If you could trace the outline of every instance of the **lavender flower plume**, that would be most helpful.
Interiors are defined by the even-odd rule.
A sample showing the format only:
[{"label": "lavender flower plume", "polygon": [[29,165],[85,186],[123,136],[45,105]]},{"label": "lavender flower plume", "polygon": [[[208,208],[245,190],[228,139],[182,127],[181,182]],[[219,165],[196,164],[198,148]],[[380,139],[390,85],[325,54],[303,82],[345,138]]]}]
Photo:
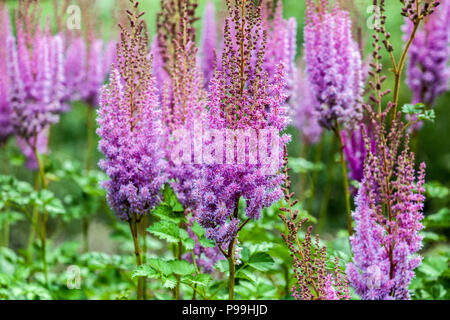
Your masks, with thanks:
[{"label": "lavender flower plume", "polygon": [[363,123],[360,126],[350,131],[342,131],[341,135],[343,140],[345,157],[349,168],[349,179],[359,182],[361,182],[363,178],[364,172],[364,165],[367,152],[364,137],[364,133],[367,133],[367,128]]},{"label": "lavender flower plume", "polygon": [[8,40],[11,36],[11,29],[9,16],[9,12],[6,5],[2,3],[0,6],[0,24],[3,26],[0,30],[0,146],[4,144],[13,132],[13,128],[11,122],[12,110],[10,102],[8,98],[9,92],[9,82],[7,70],[8,69],[7,58],[7,46]]},{"label": "lavender flower plume", "polygon": [[323,130],[318,121],[319,117],[319,113],[317,109],[318,104],[314,94],[312,88],[304,74],[303,70],[298,66],[296,81],[290,103],[293,113],[293,124],[301,134],[304,141],[309,145],[317,143],[320,139]]},{"label": "lavender flower plume", "polygon": [[[229,17],[225,20],[224,35],[224,44],[221,55],[222,59],[210,84],[208,108],[209,112],[205,124],[205,131],[218,130],[217,139],[223,138],[223,145],[232,148],[231,162],[217,150],[216,157],[218,161],[213,164],[203,164],[200,177],[196,182],[196,199],[199,204],[198,222],[204,227],[209,238],[214,239],[221,249],[232,248],[238,232],[241,227],[238,207],[240,198],[245,199],[247,220],[259,218],[263,207],[269,206],[282,196],[281,186],[283,179],[281,174],[266,174],[266,169],[271,165],[264,164],[260,160],[255,164],[249,163],[249,156],[256,156],[250,152],[257,152],[246,146],[238,147],[236,139],[226,133],[235,133],[241,130],[249,130],[261,137],[263,129],[273,128],[277,136],[288,124],[287,110],[285,103],[287,97],[284,67],[280,62],[276,72],[273,84],[269,84],[268,75],[262,68],[265,58],[266,31],[261,32],[261,8],[251,1],[236,0],[232,3],[228,1]],[[277,173],[281,170],[283,154],[279,152],[273,163]],[[244,163],[238,162],[238,152],[245,152]],[[286,144],[289,137],[282,135],[279,148]],[[204,146],[212,143],[216,139],[212,138],[204,142]]]},{"label": "lavender flower plume", "polygon": [[214,74],[215,59],[215,55],[216,49],[218,43],[217,34],[218,28],[216,24],[215,9],[214,2],[208,1],[205,8],[201,39],[199,54],[199,61],[203,72],[205,87],[207,87],[210,81]]},{"label": "lavender flower plume", "polygon": [[134,213],[140,215],[147,214],[159,201],[159,192],[166,179],[164,172],[166,165],[160,139],[162,132],[155,79],[151,74],[151,61],[148,57],[147,45],[148,39],[144,21],[140,19],[142,14],[128,12],[131,27],[129,32],[121,25],[121,40],[117,47],[118,63],[114,66],[110,79],[110,84],[104,87],[102,91],[100,107],[98,111],[98,119],[99,128],[97,132],[101,139],[99,145],[100,151],[105,155],[105,159],[101,160],[99,165],[106,173],[110,180],[103,183],[103,187],[107,190],[107,198],[110,205],[119,217],[124,220],[129,220]]},{"label": "lavender flower plume", "polygon": [[97,31],[101,26],[101,20],[98,15],[96,6],[86,0],[82,0],[78,2],[81,7],[83,26],[83,35],[76,31],[67,32],[66,37],[68,45],[65,54],[65,65],[64,65],[66,77],[66,99],[72,101],[81,100],[87,103],[91,107],[98,107],[99,99],[100,90],[110,71],[111,65],[115,60],[115,52],[116,42],[111,40],[109,41],[102,39],[102,35]]},{"label": "lavender flower plume", "polygon": [[[207,95],[204,89],[203,73],[197,62],[198,51],[195,45],[195,29],[192,24],[196,19],[194,15],[195,11],[189,8],[195,8],[190,1],[185,1],[177,5],[173,3],[168,7],[163,7],[159,17],[160,21],[171,21],[174,14],[179,17],[177,29],[169,28],[170,24],[158,24],[158,37],[155,37],[153,48],[155,52],[154,57],[159,60],[156,66],[161,72],[160,76],[163,87],[162,100],[162,109],[163,127],[165,140],[164,147],[168,161],[168,175],[170,179],[170,184],[183,206],[186,216],[192,213],[191,223],[195,220],[197,205],[193,191],[194,187],[192,182],[200,178],[199,166],[191,163],[178,163],[178,154],[174,151],[178,145],[183,144],[185,136],[192,136],[196,125],[203,123],[207,111],[206,107]],[[187,230],[196,243],[194,251],[196,258],[197,265],[206,272],[211,272],[216,261],[221,258],[221,252],[216,248],[204,248],[191,229],[191,225],[187,225]],[[192,259],[190,252],[183,258]],[[191,152],[189,159],[194,156]],[[191,37],[185,37],[188,33]]]},{"label": "lavender flower plume", "polygon": [[[448,22],[450,18],[450,1],[442,1],[439,7],[436,8],[434,13],[428,16],[417,33],[415,38],[410,48],[407,72],[407,83],[413,92],[413,103],[423,103],[430,107],[433,107],[438,97],[449,89],[448,82],[450,74],[450,68],[449,64],[450,58],[450,26]],[[410,36],[414,26],[408,18],[403,28],[406,41]]]},{"label": "lavender flower plume", "polygon": [[37,142],[37,136],[59,120],[59,113],[63,112],[62,101],[64,96],[63,41],[60,36],[52,36],[49,30],[49,22],[44,30],[39,29],[37,22],[39,18],[37,5],[33,6],[31,2],[19,2],[19,7],[16,12],[17,44],[13,37],[9,37],[7,42],[8,72],[10,86],[9,91],[9,98],[13,112],[11,120],[15,135],[23,139],[28,146],[34,150],[37,146],[32,144]]},{"label": "lavender flower plume", "polygon": [[277,66],[281,63],[283,64],[286,74],[287,88],[289,96],[291,97],[296,74],[295,58],[297,50],[297,22],[295,18],[290,18],[286,21],[283,17],[283,2],[278,0],[272,20],[271,18],[272,14],[272,8],[273,2],[266,1],[263,5],[262,17],[263,23],[263,30],[266,30],[267,36],[266,52],[263,67],[268,74],[270,83],[274,83],[274,76],[276,73]]},{"label": "lavender flower plume", "polygon": [[348,264],[347,273],[351,284],[363,299],[410,299],[408,287],[414,275],[414,269],[421,263],[421,258],[415,254],[422,248],[422,237],[418,233],[423,227],[421,221],[423,217],[424,195],[425,164],[421,163],[418,177],[416,177],[414,166],[414,155],[408,148],[409,139],[406,138],[404,150],[399,154],[398,150],[401,139],[401,133],[404,129],[404,125],[395,120],[387,136],[383,125],[379,125],[374,119],[375,151],[370,150],[370,142],[366,135],[366,147],[368,151],[365,164],[364,177],[356,201],[356,209],[353,214],[356,225],[355,233],[350,239],[354,257],[353,262]]},{"label": "lavender flower plume", "polygon": [[318,110],[320,114],[319,122],[325,129],[333,130],[336,121],[349,125],[362,118],[362,109],[361,105],[363,84],[362,79],[362,63],[357,43],[352,39],[351,24],[349,13],[339,9],[337,2],[331,10],[328,0],[320,0],[318,5],[315,0],[307,0],[306,17],[306,23],[304,31],[304,53],[306,65],[306,74],[315,94],[319,105]]}]

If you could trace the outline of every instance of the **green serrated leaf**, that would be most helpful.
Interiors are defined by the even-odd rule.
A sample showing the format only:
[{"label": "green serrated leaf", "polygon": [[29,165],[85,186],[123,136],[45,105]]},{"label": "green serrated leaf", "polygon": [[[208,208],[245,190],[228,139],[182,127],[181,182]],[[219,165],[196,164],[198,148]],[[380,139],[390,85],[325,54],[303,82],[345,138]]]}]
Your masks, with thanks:
[{"label": "green serrated leaf", "polygon": [[194,266],[190,263],[186,261],[182,260],[176,260],[170,262],[173,273],[177,274],[178,275],[182,275],[182,276],[194,274],[196,271]]},{"label": "green serrated leaf", "polygon": [[215,269],[221,272],[228,272],[229,268],[228,261],[224,260],[219,260],[214,266]]},{"label": "green serrated leaf", "polygon": [[163,191],[164,200],[166,204],[170,206],[174,212],[184,212],[184,209],[181,203],[180,203],[171,187],[170,188],[169,184],[165,184]]},{"label": "green serrated leaf", "polygon": [[175,287],[177,283],[177,281],[174,275],[171,276],[163,279],[163,287],[170,289],[176,288]]},{"label": "green serrated leaf", "polygon": [[202,246],[206,248],[211,248],[216,246],[215,241],[210,239],[205,238],[201,238],[199,241]]},{"label": "green serrated leaf", "polygon": [[212,280],[211,276],[208,274],[199,274],[194,277],[190,276],[187,276],[182,278],[182,282],[192,285],[194,285],[206,287]]},{"label": "green serrated leaf", "polygon": [[159,273],[153,269],[153,268],[148,265],[143,265],[145,266],[141,266],[135,269],[132,274],[132,278],[141,277],[145,277],[154,279],[159,278]]},{"label": "green serrated leaf", "polygon": [[436,256],[438,257],[425,257],[419,269],[419,271],[423,273],[427,276],[427,280],[430,281],[434,281],[438,279],[440,275],[444,273],[448,268],[449,263],[449,259],[446,257],[440,256]]},{"label": "green serrated leaf", "polygon": [[191,227],[191,230],[196,234],[199,239],[203,237],[205,233],[205,231],[203,227],[196,221],[195,220]]},{"label": "green serrated leaf", "polygon": [[274,260],[267,253],[261,252],[257,252],[251,256],[248,262],[248,265],[252,266],[254,268],[259,271],[266,271],[270,270],[273,266],[274,264]]},{"label": "green serrated leaf", "polygon": [[161,239],[165,240],[171,243],[176,243],[180,241],[180,229],[177,224],[174,223],[169,221],[162,220],[162,221],[157,222],[148,228],[147,231]]},{"label": "green serrated leaf", "polygon": [[184,247],[187,250],[185,251],[190,251],[194,249],[195,247],[195,241],[193,239],[189,238],[187,239],[182,240],[182,243]]},{"label": "green serrated leaf", "polygon": [[252,282],[256,282],[257,281],[257,277],[255,273],[247,268],[242,268],[241,270],[240,268],[236,274],[236,277],[252,281]]},{"label": "green serrated leaf", "polygon": [[160,273],[165,276],[167,276],[173,273],[171,265],[169,262],[160,259],[154,258],[150,259],[149,259],[147,264],[156,271]]}]

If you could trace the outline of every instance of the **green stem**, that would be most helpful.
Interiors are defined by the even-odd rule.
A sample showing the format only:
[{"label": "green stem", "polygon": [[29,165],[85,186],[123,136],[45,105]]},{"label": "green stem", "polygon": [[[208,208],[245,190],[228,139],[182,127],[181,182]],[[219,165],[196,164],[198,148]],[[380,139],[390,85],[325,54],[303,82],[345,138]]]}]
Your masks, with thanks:
[{"label": "green stem", "polygon": [[89,250],[89,218],[86,216],[85,215],[82,219],[82,225],[83,239],[84,245],[83,250],[84,252],[88,252]]},{"label": "green stem", "polygon": [[235,274],[236,270],[234,256],[234,250],[232,250],[230,256],[228,257],[229,269],[229,300],[234,300],[235,279]]},{"label": "green stem", "polygon": [[[95,136],[94,135],[94,114],[92,106],[87,106],[87,142],[86,165],[86,170],[89,172],[91,169],[93,154],[93,149],[95,144],[94,141]],[[86,216],[82,218],[82,227],[84,246],[84,252],[89,252],[89,217]]]},{"label": "green stem", "polygon": [[[35,238],[36,226],[38,222],[39,217],[39,213],[36,206],[33,209],[33,213],[31,219],[31,223],[28,240],[27,253],[27,260],[28,264],[31,264],[32,260],[32,252],[34,240]],[[35,189],[38,190],[39,186],[39,175],[37,175],[35,181],[36,179],[35,185]]]},{"label": "green stem", "polygon": [[88,105],[87,112],[87,143],[86,164],[86,169],[89,171],[91,168],[93,157],[93,149],[95,144],[94,139],[95,141],[94,128],[94,115],[93,108],[89,106]]},{"label": "green stem", "polygon": [[[142,265],[141,251],[140,251],[138,235],[138,223],[136,215],[134,215],[133,219],[131,219],[127,222],[129,222],[130,229],[132,236],[134,245],[136,261],[136,264],[138,267]],[[143,289],[144,277],[138,277],[137,296],[137,300],[143,300]]]},{"label": "green stem", "polygon": [[[48,214],[45,209],[42,216],[41,227],[41,251],[42,255],[43,269],[45,280],[46,285],[48,285],[48,272],[46,256],[46,236],[47,232]],[[39,154],[37,150],[36,143],[33,147],[34,154],[36,158],[38,163],[42,189],[47,189],[47,185],[48,186],[45,173],[45,169]]]},{"label": "green stem", "polygon": [[330,157],[331,161],[329,161],[328,166],[327,178],[329,182],[326,186],[324,193],[322,202],[320,207],[319,218],[317,228],[317,234],[321,234],[325,226],[327,218],[328,206],[332,188],[332,183],[334,175],[335,167],[334,159],[335,151],[335,145],[334,140],[331,143],[331,148]]},{"label": "green stem", "polygon": [[[146,264],[147,251],[147,236],[146,231],[148,224],[147,215],[144,215],[142,223],[142,230],[143,244],[143,248],[142,263],[145,264]],[[143,286],[143,299],[146,300],[147,298],[147,282],[145,278],[144,277]]]},{"label": "green stem", "polygon": [[351,212],[350,195],[348,178],[347,167],[344,154],[344,144],[339,124],[336,120],[336,128],[335,132],[338,138],[339,144],[340,160],[343,177],[343,183],[345,195],[345,200],[347,216],[347,225],[349,236],[353,235],[352,221]]}]

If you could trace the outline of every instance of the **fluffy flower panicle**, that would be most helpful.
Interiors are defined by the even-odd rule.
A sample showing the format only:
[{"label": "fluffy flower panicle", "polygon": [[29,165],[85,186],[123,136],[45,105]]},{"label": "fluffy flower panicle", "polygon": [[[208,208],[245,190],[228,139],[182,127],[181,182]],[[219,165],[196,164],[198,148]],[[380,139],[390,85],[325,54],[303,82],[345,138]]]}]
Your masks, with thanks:
[{"label": "fluffy flower panicle", "polygon": [[306,65],[306,73],[318,103],[317,108],[320,113],[319,123],[326,129],[335,129],[336,121],[349,125],[362,118],[362,108],[361,104],[363,84],[361,57],[357,43],[352,38],[351,20],[348,12],[340,9],[337,3],[331,8],[328,0],[320,1],[317,5],[315,0],[307,0],[306,23],[304,30],[304,53]]},{"label": "fluffy flower panicle", "polygon": [[98,115],[99,128],[97,132],[101,139],[99,147],[106,158],[100,161],[100,166],[106,173],[110,179],[103,184],[108,193],[107,197],[110,205],[121,219],[128,220],[134,214],[145,214],[156,205],[159,199],[159,192],[165,181],[164,171],[166,166],[163,149],[160,144],[160,139],[162,132],[158,107],[158,98],[154,79],[151,73],[151,62],[148,58],[147,45],[148,38],[143,20],[140,20],[141,15],[135,6],[135,12],[128,12],[131,28],[130,32],[121,26],[121,40],[117,47],[118,65],[114,67],[110,79],[110,85],[103,87]]},{"label": "fluffy flower panicle", "polygon": [[199,54],[199,62],[201,66],[203,72],[204,80],[205,87],[208,87],[210,81],[214,74],[216,58],[215,57],[216,48],[218,43],[217,33],[218,31],[218,27],[216,23],[215,11],[215,7],[213,1],[209,1],[206,5],[204,16],[201,38]]},{"label": "fluffy flower panicle", "polygon": [[[450,18],[450,1],[442,1],[441,5],[435,9],[435,12],[426,18],[422,24],[410,48],[407,75],[407,82],[413,93],[413,103],[423,103],[430,107],[433,107],[438,97],[448,90],[450,71],[449,60],[450,62],[450,26],[448,22]],[[406,18],[406,23],[403,28],[405,40],[409,38],[414,27],[413,22]]]},{"label": "fluffy flower panicle", "polygon": [[32,148],[37,147],[30,144],[32,139],[37,140],[36,136],[58,121],[59,115],[63,110],[62,103],[64,96],[63,42],[63,40],[59,35],[55,36],[51,35],[48,22],[45,30],[41,30],[38,26],[39,17],[37,5],[31,9],[31,2],[20,2],[16,13],[17,33],[17,43],[13,37],[9,37],[7,41],[8,73],[10,86],[9,91],[9,98],[13,112],[11,121],[16,135],[24,140]]},{"label": "fluffy flower panicle", "polygon": [[356,201],[357,208],[352,215],[356,223],[355,234],[350,238],[354,259],[348,266],[347,271],[350,282],[360,296],[364,299],[410,299],[408,287],[414,275],[414,269],[421,263],[421,257],[415,254],[422,248],[422,237],[418,233],[423,227],[421,220],[423,220],[425,164],[421,164],[419,172],[417,177],[414,167],[414,155],[408,148],[409,138],[405,139],[405,148],[400,154],[398,153],[403,125],[395,120],[387,137],[388,145],[383,138],[386,134],[384,127],[373,121],[374,128],[375,151],[370,150],[370,143],[367,138],[366,147],[368,151],[365,164],[364,177]]},{"label": "fluffy flower panicle", "polygon": [[11,29],[9,16],[9,12],[5,4],[1,3],[0,6],[0,24],[3,26],[0,30],[0,145],[4,144],[8,138],[13,132],[13,128],[11,122],[12,111],[10,102],[8,98],[9,92],[9,81],[7,73],[7,46],[8,40],[11,36]]},{"label": "fluffy flower panicle", "polygon": [[[219,154],[220,164],[206,164],[202,166],[200,178],[196,182],[196,198],[199,204],[198,222],[207,229],[207,235],[225,249],[236,236],[241,227],[239,215],[239,204],[241,197],[246,203],[245,213],[248,219],[258,219],[263,208],[269,206],[282,196],[281,186],[283,179],[281,174],[265,174],[268,165],[260,162],[259,155],[256,164],[249,163],[250,152],[257,152],[248,145],[249,140],[245,138],[246,144],[238,149],[236,139],[226,134],[226,131],[236,133],[251,129],[256,133],[256,139],[262,135],[261,130],[272,128],[277,136],[287,126],[288,118],[285,102],[287,97],[285,72],[282,62],[277,67],[273,83],[269,83],[268,75],[263,68],[265,57],[266,31],[262,31],[261,8],[251,1],[227,1],[230,15],[225,21],[224,32],[224,43],[221,62],[216,69],[210,84],[210,91],[208,107],[209,113],[204,126],[207,130],[219,130],[225,145],[234,150],[234,163],[227,162],[225,155]],[[283,155],[280,151],[274,162],[276,173],[280,171],[283,161]],[[275,148],[282,148],[289,138],[283,135]],[[245,163],[238,162],[238,152],[245,154]],[[208,140],[202,142],[208,146],[213,140]]]},{"label": "fluffy flower panicle", "polygon": [[294,88],[294,93],[289,104],[292,106],[293,116],[293,124],[300,132],[304,141],[309,145],[317,143],[320,139],[323,130],[318,121],[319,117],[319,113],[316,108],[317,104],[314,93],[312,91],[311,86],[301,67],[298,67],[296,81]]},{"label": "fluffy flower panicle", "polygon": [[294,88],[294,84],[296,73],[295,58],[297,50],[297,22],[295,18],[290,18],[286,21],[283,17],[283,5],[282,1],[278,1],[271,20],[273,2],[266,1],[268,2],[263,4],[262,17],[263,27],[262,29],[267,31],[267,37],[266,52],[263,67],[268,74],[270,83],[274,83],[275,80],[273,76],[276,74],[278,65],[283,64],[286,74],[287,88],[290,96]]}]

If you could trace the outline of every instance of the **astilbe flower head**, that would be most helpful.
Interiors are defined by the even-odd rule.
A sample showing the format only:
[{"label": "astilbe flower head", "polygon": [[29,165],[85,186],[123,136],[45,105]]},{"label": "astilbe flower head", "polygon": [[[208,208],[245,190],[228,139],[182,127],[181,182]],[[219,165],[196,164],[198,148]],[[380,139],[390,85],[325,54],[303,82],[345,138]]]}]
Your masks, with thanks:
[{"label": "astilbe flower head", "polygon": [[298,300],[347,300],[351,299],[348,286],[348,278],[341,272],[339,258],[335,258],[333,271],[328,269],[328,259],[326,246],[321,246],[318,234],[313,241],[311,236],[312,226],[308,227],[303,239],[299,239],[299,233],[302,227],[307,223],[307,219],[300,219],[298,215],[300,213],[294,208],[299,201],[293,199],[294,193],[290,191],[291,181],[289,175],[287,149],[285,149],[285,160],[284,176],[285,180],[284,195],[286,206],[280,209],[283,213],[278,214],[286,226],[287,232],[282,234],[283,239],[288,247],[293,261],[294,276],[296,281],[291,290],[292,296]]},{"label": "astilbe flower head", "polygon": [[425,164],[421,163],[417,178],[414,167],[414,154],[408,149],[409,137],[405,137],[405,146],[402,152],[398,151],[401,143],[404,124],[397,120],[393,121],[391,129],[387,133],[383,121],[372,120],[372,124],[374,128],[375,150],[371,150],[370,141],[366,134],[366,145],[367,153],[363,178],[356,201],[356,210],[352,213],[356,224],[355,233],[350,239],[354,257],[353,262],[348,265],[347,272],[350,282],[358,294],[364,299],[410,299],[408,287],[414,275],[414,269],[421,263],[421,258],[415,254],[422,248],[422,237],[418,233],[423,227],[421,221],[423,217]]},{"label": "astilbe flower head", "polygon": [[296,74],[295,58],[297,50],[297,22],[295,18],[290,18],[287,20],[283,18],[283,2],[278,0],[273,14],[273,1],[263,1],[262,6],[262,18],[263,26],[262,30],[266,30],[267,34],[266,52],[263,67],[268,74],[270,83],[274,83],[278,65],[282,62],[286,74],[287,90],[290,98],[294,85]]},{"label": "astilbe flower head", "polygon": [[[206,112],[206,91],[204,90],[202,73],[197,63],[197,49],[195,45],[195,29],[192,25],[196,20],[193,16],[195,12],[195,6],[189,1],[182,1],[163,8],[159,15],[158,34],[154,41],[159,47],[153,49],[160,53],[157,57],[160,64],[158,68],[165,72],[162,96],[162,115],[165,140],[165,146],[166,156],[169,160],[169,174],[172,181],[171,185],[185,209],[192,210],[195,203],[190,195],[192,188],[191,180],[195,179],[198,170],[191,164],[181,164],[176,161],[178,155],[174,151],[175,146],[182,142],[185,134],[189,135],[193,132],[195,124],[202,122]],[[177,133],[183,130],[182,137]],[[173,16],[179,17],[176,22]]]},{"label": "astilbe flower head", "polygon": [[369,125],[368,127],[365,123],[361,123],[360,126],[356,127],[351,130],[343,130],[341,133],[343,141],[344,147],[344,154],[348,164],[349,170],[348,174],[350,179],[358,182],[362,181],[364,174],[364,169],[365,159],[367,155],[366,143],[364,135],[370,136],[371,146],[372,152],[375,152],[374,140]]},{"label": "astilbe flower head", "polygon": [[218,27],[216,23],[216,13],[214,4],[211,0],[206,5],[204,14],[200,45],[199,55],[199,60],[203,73],[205,87],[208,87],[210,81],[214,74],[215,65],[216,59],[215,54],[218,42],[217,34],[218,32]]},{"label": "astilbe flower head", "polygon": [[[205,228],[208,237],[215,240],[223,250],[228,246],[232,248],[238,232],[241,227],[239,215],[239,202],[241,198],[245,200],[247,221],[259,218],[262,208],[269,206],[282,196],[281,186],[283,178],[280,172],[283,156],[281,151],[277,153],[278,157],[269,164],[261,162],[261,153],[267,145],[262,133],[262,129],[272,129],[273,139],[288,125],[287,109],[285,102],[287,97],[285,74],[282,62],[278,66],[273,85],[268,82],[268,74],[262,68],[265,58],[266,31],[261,32],[261,8],[252,1],[227,1],[230,16],[225,20],[224,33],[224,43],[221,56],[221,63],[217,67],[209,88],[208,114],[204,127],[207,132],[211,133],[211,138],[203,140],[203,147],[219,142],[220,146],[215,151],[215,163],[203,163],[200,177],[196,182],[196,199],[199,204],[198,222]],[[249,131],[251,137],[244,138],[245,145],[238,145],[236,134]],[[284,134],[277,145],[271,150],[276,153],[276,148],[282,147],[290,139]],[[251,142],[259,139],[260,152],[256,155]],[[222,146],[230,152],[228,156],[220,151]],[[276,169],[268,175],[267,170],[271,168]],[[262,44],[256,50],[258,42]],[[257,160],[251,162],[250,157]]]},{"label": "astilbe flower head", "polygon": [[[193,163],[193,153],[189,154],[187,163],[179,163],[179,155],[175,150],[180,144],[187,143],[190,148],[193,144],[193,135],[196,126],[202,125],[207,111],[206,107],[207,95],[205,90],[202,71],[197,62],[198,51],[195,45],[195,29],[192,24],[196,21],[194,4],[190,1],[182,1],[177,4],[173,3],[168,7],[162,7],[162,11],[159,15],[159,21],[167,21],[158,25],[158,34],[155,38],[154,49],[158,63],[157,68],[162,72],[160,76],[163,83],[162,104],[162,114],[166,157],[168,161],[168,170],[169,182],[177,197],[184,207],[185,214],[191,222],[187,226],[187,231],[196,243],[194,249],[197,265],[206,272],[211,272],[213,266],[218,259],[223,258],[217,248],[205,248],[200,244],[199,240],[191,230],[191,225],[195,220],[197,203],[193,194],[193,181],[200,178],[199,166]],[[187,253],[183,258],[192,259],[191,253]],[[178,21],[173,20],[174,16],[178,17]]]},{"label": "astilbe flower head", "polygon": [[294,86],[293,95],[291,98],[290,103],[292,110],[293,124],[301,134],[303,141],[309,145],[315,144],[320,140],[323,130],[318,121],[319,117],[319,113],[316,108],[317,104],[315,97],[310,84],[300,65],[297,69],[297,73],[296,82]]},{"label": "astilbe flower head", "polygon": [[[443,1],[440,6],[436,8],[434,13],[425,18],[410,47],[407,74],[407,82],[413,93],[413,103],[423,103],[430,107],[433,107],[438,97],[449,89],[448,84],[450,73],[450,68],[449,64],[450,60],[450,26],[448,22],[450,18],[450,1]],[[405,42],[409,39],[414,27],[414,23],[407,17],[403,27]]]},{"label": "astilbe flower head", "polygon": [[304,57],[306,65],[306,74],[315,94],[318,104],[317,108],[320,113],[319,122],[324,128],[331,130],[335,129],[336,121],[350,125],[362,119],[362,108],[361,104],[363,89],[361,57],[357,43],[352,38],[351,20],[348,12],[340,9],[337,2],[331,9],[328,0],[321,1],[307,0],[306,13],[306,19],[304,31]]},{"label": "astilbe flower head", "polygon": [[134,12],[128,11],[130,26],[129,32],[125,27],[121,26],[121,40],[117,47],[118,64],[113,67],[109,85],[105,86],[102,91],[100,107],[98,111],[98,120],[99,128],[97,132],[100,137],[99,149],[105,155],[105,159],[101,160],[99,164],[111,180],[102,183],[106,190],[109,204],[121,219],[128,220],[135,214],[141,215],[146,214],[159,202],[159,192],[166,179],[164,172],[166,165],[160,139],[162,132],[155,80],[151,73],[151,62],[148,58],[147,44],[148,40],[145,24],[141,19],[142,13],[137,12],[137,2],[132,1],[135,6]]},{"label": "astilbe flower head", "polygon": [[7,46],[8,40],[12,35],[8,9],[4,3],[0,3],[0,24],[2,27],[0,30],[0,146],[4,144],[13,132],[13,128],[11,122],[12,111],[10,102],[8,98],[9,92],[9,82],[7,70]]},{"label": "astilbe flower head", "polygon": [[81,32],[74,30],[67,31],[66,36],[68,45],[65,50],[65,63],[64,67],[66,80],[65,84],[66,90],[67,100],[74,101],[81,100],[87,103],[91,107],[98,107],[100,90],[110,71],[111,65],[115,60],[115,52],[116,42],[112,40],[108,41],[103,39],[98,31],[102,26],[96,26],[101,20],[96,12],[96,6],[86,0],[79,0],[78,3],[81,7],[83,27]]},{"label": "astilbe flower head", "polygon": [[48,21],[45,29],[41,30],[39,26],[40,13],[37,3],[20,1],[16,14],[17,43],[13,37],[8,37],[7,46],[9,86],[9,99],[13,110],[11,120],[15,135],[23,140],[27,146],[33,150],[37,148],[38,136],[59,120],[59,115],[63,110],[64,87],[63,52],[63,39],[58,35],[54,36],[51,34]]}]

